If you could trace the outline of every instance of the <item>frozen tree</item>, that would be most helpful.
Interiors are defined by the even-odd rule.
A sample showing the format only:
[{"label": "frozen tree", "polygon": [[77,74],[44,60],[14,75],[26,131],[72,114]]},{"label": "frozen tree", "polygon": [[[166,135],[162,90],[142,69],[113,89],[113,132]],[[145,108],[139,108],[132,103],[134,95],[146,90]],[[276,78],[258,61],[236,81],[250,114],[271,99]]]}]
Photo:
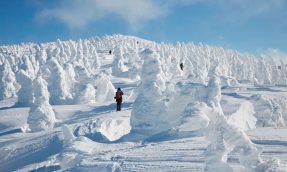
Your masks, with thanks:
[{"label": "frozen tree", "polygon": [[162,72],[158,54],[150,49],[146,49],[141,54],[144,61],[142,68],[141,77],[141,84],[140,84],[137,98],[135,100],[132,112],[131,118],[131,122],[132,130],[142,133],[146,135],[151,135],[165,130],[169,128],[168,123],[164,120],[164,116],[167,108],[164,101],[164,97],[165,83]]},{"label": "frozen tree", "polygon": [[211,70],[209,78],[210,77],[208,85],[208,95],[207,104],[211,107],[213,112],[211,116],[210,113],[208,116],[211,120],[207,129],[207,135],[206,133],[207,138],[210,142],[205,153],[206,159],[205,157],[206,165],[206,166],[204,170],[208,172],[215,171],[224,171],[229,172],[227,171],[232,171],[232,169],[227,163],[227,146],[224,140],[225,129],[224,127],[228,126],[227,122],[223,114],[220,104],[221,95],[220,86],[220,80],[218,74],[218,69],[219,68],[215,67]]},{"label": "frozen tree", "polygon": [[125,64],[125,60],[123,56],[123,51],[122,47],[116,47],[115,52],[114,50],[114,54],[115,58],[114,59],[112,71],[113,71],[113,75],[121,74],[122,73],[128,71],[128,69],[126,65]]},{"label": "frozen tree", "polygon": [[[73,96],[75,103],[79,102],[80,98],[81,96],[82,98],[82,91],[84,91],[86,89],[87,85],[92,83],[93,81],[94,83],[95,78],[92,78],[92,76],[86,68],[81,65],[76,65],[73,69],[73,67],[68,68],[70,69],[66,71],[67,77],[67,79],[72,78],[71,82],[69,84],[69,79],[67,82],[70,86],[73,91]],[[73,72],[68,72],[71,71]],[[93,83],[92,85],[94,85]]]},{"label": "frozen tree", "polygon": [[12,70],[8,61],[6,61],[1,65],[0,66],[0,100],[6,99],[7,98],[16,97],[17,92],[19,87],[16,81],[16,79],[15,75]]},{"label": "frozen tree", "polygon": [[68,57],[65,50],[64,43],[59,39],[57,39],[56,44],[59,50],[59,56],[61,59],[61,61],[66,62],[68,61]]},{"label": "frozen tree", "polygon": [[194,69],[195,71],[194,66],[194,65],[190,59],[188,58],[187,57],[183,63],[184,67],[183,66],[183,71],[184,75],[186,75],[190,81],[193,81],[194,77],[195,79]]},{"label": "frozen tree", "polygon": [[257,121],[256,125],[260,127],[280,127],[285,126],[285,124],[281,107],[275,100],[269,99],[259,94],[256,94],[251,96],[250,100],[254,105],[256,113],[255,114],[256,119],[257,117]]},{"label": "frozen tree", "polygon": [[137,49],[128,49],[128,53],[124,54],[125,58],[123,59],[127,59],[127,63],[126,67],[128,68],[128,77],[132,79],[137,79],[137,80],[141,78],[139,76],[142,63],[142,62],[139,56]]},{"label": "frozen tree", "polygon": [[[206,164],[205,171],[233,171],[231,167],[227,163],[227,156],[229,152],[235,148],[240,151],[239,154],[239,159],[240,163],[246,171],[258,171],[258,169],[262,168],[262,165],[266,165],[260,158],[260,152],[243,131],[228,123],[226,118],[223,113],[220,103],[221,96],[220,81],[217,70],[216,66],[209,75],[210,79],[208,85],[208,102],[207,102],[212,109],[207,116],[211,119],[208,127],[206,130],[206,137],[210,142],[205,153],[206,159],[205,157]],[[266,166],[272,166],[272,163]]]},{"label": "frozen tree", "polygon": [[71,101],[73,97],[71,93],[71,84],[70,86],[68,81],[67,83],[67,76],[65,71],[55,58],[52,58],[49,65],[50,65],[50,68],[51,74],[48,88],[51,95],[51,100],[50,100],[52,104],[64,104]]},{"label": "frozen tree", "polygon": [[35,67],[37,66],[33,66],[33,65],[30,59],[29,60],[29,56],[25,55],[23,57],[23,62],[20,66],[20,69],[24,70],[28,76],[29,75],[31,78],[35,78]]},{"label": "frozen tree", "polygon": [[65,81],[67,85],[70,90],[71,94],[74,95],[73,92],[75,91],[74,89],[75,85],[78,81],[76,79],[76,75],[75,70],[72,65],[73,64],[68,63],[64,65],[63,68],[65,72]]},{"label": "frozen tree", "polygon": [[256,77],[260,85],[261,84],[270,84],[271,82],[270,74],[266,65],[265,61],[261,56],[258,61],[258,66],[257,64],[258,69]]},{"label": "frozen tree", "polygon": [[68,43],[69,50],[70,56],[69,55],[70,58],[70,62],[75,61],[77,59],[76,54],[77,56],[77,52],[76,43],[73,41],[69,40]]},{"label": "frozen tree", "polygon": [[91,57],[93,64],[92,62],[92,66],[94,69],[95,70],[99,69],[101,65],[101,63],[99,59],[99,57],[97,51],[95,47],[91,46]]},{"label": "frozen tree", "polygon": [[84,58],[83,49],[83,41],[81,38],[77,43],[77,52],[76,57],[77,59],[75,60],[82,60]]},{"label": "frozen tree", "polygon": [[5,59],[4,55],[0,52],[0,65],[4,65],[3,64],[5,60]]},{"label": "frozen tree", "polygon": [[78,84],[82,84],[85,85],[90,81],[91,77],[91,75],[87,69],[82,65],[76,65],[74,66],[75,80],[76,80]]},{"label": "frozen tree", "polygon": [[220,73],[219,68],[216,66],[210,70],[209,76],[208,89],[208,97],[207,102],[210,107],[220,107],[221,94],[221,90]]},{"label": "frozen tree", "polygon": [[93,60],[91,56],[90,49],[90,44],[88,40],[84,40],[83,43],[82,48],[83,46],[83,60],[82,58],[83,67],[85,67],[88,72],[91,73],[93,72],[93,67],[91,61]]},{"label": "frozen tree", "polygon": [[271,80],[273,84],[280,84],[280,73],[277,65],[274,59],[272,58],[271,57],[269,61],[271,73],[270,76],[271,74]]},{"label": "frozen tree", "polygon": [[115,88],[114,87],[110,79],[110,75],[107,72],[103,71],[96,76],[96,78],[94,84],[96,88],[96,101],[101,103],[105,102],[114,101]]},{"label": "frozen tree", "polygon": [[49,103],[49,94],[46,81],[40,76],[33,81],[33,91],[34,101],[29,112],[29,116],[28,117],[27,122],[31,131],[34,132],[45,130],[47,130],[53,128],[55,121],[56,121],[54,112],[51,105]]},{"label": "frozen tree", "polygon": [[17,104],[21,106],[28,106],[32,105],[33,101],[32,90],[33,87],[32,86],[33,78],[27,74],[24,70],[20,70],[16,75],[17,82],[19,83],[20,87],[20,88],[17,94],[18,99]]},{"label": "frozen tree", "polygon": [[280,69],[280,84],[285,85],[287,85],[287,69],[283,61],[281,59],[280,61],[280,67],[279,65]]},{"label": "frozen tree", "polygon": [[45,48],[41,46],[37,46],[36,58],[40,65],[44,65],[45,64],[48,57],[47,58],[47,53]]},{"label": "frozen tree", "polygon": [[91,103],[95,103],[96,101],[96,91],[94,87],[95,86],[90,85],[92,84],[87,84],[83,90],[79,92],[81,93],[80,94],[78,98],[78,103],[87,103],[87,104]]}]

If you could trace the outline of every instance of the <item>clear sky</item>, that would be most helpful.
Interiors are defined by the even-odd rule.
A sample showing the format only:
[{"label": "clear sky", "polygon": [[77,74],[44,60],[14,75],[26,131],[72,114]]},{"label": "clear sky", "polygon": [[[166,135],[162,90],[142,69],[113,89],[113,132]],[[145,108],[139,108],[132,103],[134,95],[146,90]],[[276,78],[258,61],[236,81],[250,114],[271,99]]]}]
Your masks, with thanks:
[{"label": "clear sky", "polygon": [[131,35],[159,42],[163,41],[173,43],[178,41],[183,42],[191,41],[196,43],[200,42],[239,50],[239,51],[256,53],[267,52],[275,52],[283,54],[287,51],[287,0],[1,0],[0,5],[0,45],[27,42],[41,42],[54,41],[58,38],[62,40],[85,38],[96,36],[115,34]]}]

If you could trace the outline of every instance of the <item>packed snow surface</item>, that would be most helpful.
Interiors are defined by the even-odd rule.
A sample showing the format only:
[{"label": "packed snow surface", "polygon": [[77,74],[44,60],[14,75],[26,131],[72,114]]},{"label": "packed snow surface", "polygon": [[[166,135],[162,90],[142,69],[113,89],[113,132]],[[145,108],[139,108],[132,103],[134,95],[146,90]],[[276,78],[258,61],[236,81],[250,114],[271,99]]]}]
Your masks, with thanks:
[{"label": "packed snow surface", "polygon": [[[74,41],[61,41],[39,44],[29,43],[18,45],[0,46],[0,171],[118,171],[170,171],[243,172],[276,172],[287,171],[287,65],[282,61],[245,54],[235,51],[201,44],[185,43],[169,44],[157,43],[130,36],[115,35]],[[124,93],[122,111],[116,111],[116,104],[114,98],[116,88],[121,88]],[[179,66],[183,62],[183,71]]]}]

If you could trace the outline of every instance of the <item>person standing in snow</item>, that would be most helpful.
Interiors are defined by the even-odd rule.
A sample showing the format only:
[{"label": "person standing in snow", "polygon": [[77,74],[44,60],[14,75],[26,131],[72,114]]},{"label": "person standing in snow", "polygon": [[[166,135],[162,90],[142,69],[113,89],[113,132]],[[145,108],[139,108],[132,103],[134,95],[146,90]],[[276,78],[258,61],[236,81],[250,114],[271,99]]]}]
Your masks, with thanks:
[{"label": "person standing in snow", "polygon": [[180,67],[183,72],[183,63],[180,63]]},{"label": "person standing in snow", "polygon": [[121,111],[121,109],[122,97],[123,93],[120,88],[118,88],[116,93],[114,99],[116,99],[117,105],[117,111]]}]

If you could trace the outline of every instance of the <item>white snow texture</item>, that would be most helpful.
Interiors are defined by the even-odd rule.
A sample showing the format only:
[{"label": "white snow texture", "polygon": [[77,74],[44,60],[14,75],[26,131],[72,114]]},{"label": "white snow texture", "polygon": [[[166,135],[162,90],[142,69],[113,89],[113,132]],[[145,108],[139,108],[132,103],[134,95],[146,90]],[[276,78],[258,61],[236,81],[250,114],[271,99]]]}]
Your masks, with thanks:
[{"label": "white snow texture", "polygon": [[[178,137],[196,132],[202,133],[210,142],[204,154],[206,165],[203,171],[212,172],[232,171],[231,165],[227,163],[227,155],[234,150],[239,150],[239,163],[244,171],[265,171],[280,168],[280,162],[276,161],[264,162],[260,157],[260,152],[245,133],[245,130],[258,127],[285,127],[287,119],[287,98],[281,97],[267,98],[260,94],[246,97],[243,104],[238,105],[238,110],[234,112],[229,112],[222,97],[221,88],[235,88],[240,85],[249,84],[259,87],[281,85],[287,86],[287,66],[282,62],[255,56],[250,54],[243,54],[236,51],[201,44],[185,43],[178,43],[174,45],[152,42],[128,36],[114,35],[115,36],[96,37],[88,39],[75,41],[61,41],[39,44],[28,43],[20,45],[0,46],[0,99],[18,98],[16,105],[22,107],[26,106],[31,107],[27,121],[30,131],[34,132],[53,129],[57,121],[52,105],[90,104],[94,103],[103,104],[113,102],[115,90],[114,79],[127,77],[139,84],[137,88],[131,92],[129,101],[133,103],[129,124],[124,120],[104,119],[95,119],[79,127],[75,133],[78,137],[76,142],[82,142],[82,137],[91,134],[95,137],[98,132],[108,141],[116,141],[126,134],[137,133],[147,138],[164,133],[176,132]],[[104,56],[100,54],[111,49],[113,54]],[[109,63],[105,56],[111,56],[113,60]],[[183,72],[179,66],[181,61],[184,65]],[[65,133],[71,133],[65,126]],[[71,135],[70,140],[76,140]],[[117,79],[117,84],[121,83]]]}]

